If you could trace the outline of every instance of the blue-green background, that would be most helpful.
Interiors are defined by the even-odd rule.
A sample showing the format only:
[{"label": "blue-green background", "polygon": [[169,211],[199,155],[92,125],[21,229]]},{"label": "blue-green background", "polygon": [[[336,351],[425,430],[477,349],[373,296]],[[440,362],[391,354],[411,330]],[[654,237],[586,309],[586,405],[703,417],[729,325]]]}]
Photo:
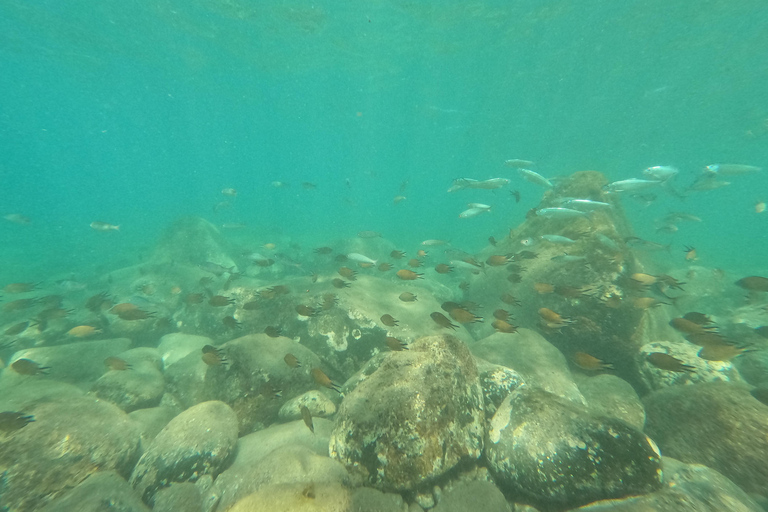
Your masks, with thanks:
[{"label": "blue-green background", "polygon": [[[426,238],[444,238],[472,252],[484,246],[489,235],[504,236],[541,197],[541,189],[522,181],[502,163],[507,158],[531,158],[546,177],[595,168],[614,180],[638,176],[646,166],[665,164],[681,168],[676,186],[683,189],[705,165],[722,161],[768,166],[768,7],[763,0],[527,1],[373,1],[369,2],[204,0],[124,1],[3,0],[0,4],[0,214],[21,213],[33,219],[28,227],[0,221],[0,276],[3,282],[39,280],[69,272],[83,277],[135,262],[178,216],[202,215],[215,223],[246,222],[255,243],[291,240],[308,248],[352,236],[360,230],[378,230],[405,249]],[[755,214],[754,203],[768,199],[768,172],[732,180],[731,187],[679,200],[663,194],[649,209],[627,200],[627,208],[640,236],[673,244],[672,255],[682,261],[682,245],[696,246],[703,264],[749,273],[765,272],[768,214]],[[445,193],[453,177],[510,177],[524,198],[517,206],[506,190]],[[649,221],[670,211],[686,211],[703,217],[702,224],[684,225],[674,237],[655,233]],[[470,200],[493,204],[493,213],[469,220],[456,217]],[[224,186],[238,189],[232,208],[213,214]],[[121,225],[121,233],[100,233],[88,228],[94,219]],[[393,206],[392,199],[407,179],[406,202]],[[269,185],[277,179],[292,184],[280,190]],[[317,183],[317,190],[303,190],[302,181]]]}]

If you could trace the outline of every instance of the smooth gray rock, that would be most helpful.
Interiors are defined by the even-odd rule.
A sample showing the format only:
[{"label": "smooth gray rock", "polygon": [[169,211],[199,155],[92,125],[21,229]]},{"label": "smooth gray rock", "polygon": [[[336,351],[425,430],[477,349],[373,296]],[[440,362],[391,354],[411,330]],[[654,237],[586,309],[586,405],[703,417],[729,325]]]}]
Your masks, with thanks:
[{"label": "smooth gray rock", "polygon": [[661,457],[652,441],[641,432],[618,420],[592,417],[586,409],[560,397],[539,389],[522,387],[507,397],[492,420],[486,444],[485,456],[500,488],[512,499],[546,510],[579,506],[596,500],[615,498],[651,492],[661,487]]},{"label": "smooth gray rock", "polygon": [[483,390],[485,414],[487,420],[491,419],[505,398],[513,391],[524,384],[522,376],[510,368],[495,364],[490,363],[477,357],[477,363],[479,375],[479,379]]},{"label": "smooth gray rock", "polygon": [[161,430],[178,414],[175,410],[168,407],[161,406],[152,408],[140,409],[129,413],[129,417],[136,423],[140,431],[143,445],[148,446],[149,442],[154,439]]},{"label": "smooth gray rock", "polygon": [[389,353],[378,369],[363,379],[346,396],[338,412],[330,444],[330,454],[348,467],[361,472],[378,489],[397,491],[431,488],[430,481],[443,474],[461,462],[477,459],[482,451],[484,423],[483,398],[474,359],[464,343],[452,336],[425,336],[412,343],[409,350]]},{"label": "smooth gray rock", "polygon": [[39,512],[103,512],[113,505],[118,505],[121,512],[150,512],[127,481],[114,471],[102,471],[93,474],[78,485],[39,510]]},{"label": "smooth gray rock", "polygon": [[91,391],[98,397],[113,403],[125,411],[130,412],[138,409],[158,406],[164,393],[165,385],[162,373],[152,361],[133,360],[129,357],[124,359],[131,364],[131,368],[126,370],[110,370],[103,374],[94,384]]},{"label": "smooth gray rock", "polygon": [[643,429],[645,421],[645,414],[642,402],[630,384],[619,377],[608,374],[590,376],[578,374],[574,376],[580,391],[587,401],[587,407],[594,416],[603,416],[610,417],[624,421],[639,430]]},{"label": "smooth gray rock", "polygon": [[199,404],[179,414],[155,437],[135,467],[130,479],[131,483],[146,503],[152,503],[156,492],[174,482],[194,482],[203,475],[209,474],[215,477],[228,466],[234,456],[237,439],[237,419],[231,408],[222,402],[212,401]]},{"label": "smooth gray rock", "polygon": [[303,406],[307,407],[313,418],[326,418],[336,413],[336,405],[324,394],[316,390],[312,390],[287,401],[279,410],[278,416],[281,421],[290,421],[302,419],[301,408]]},{"label": "smooth gray rock", "polygon": [[751,396],[748,387],[730,383],[718,382],[665,388],[643,397],[647,416],[646,431],[659,445],[663,453],[687,463],[703,464],[718,471],[738,484],[745,491],[768,495],[768,426],[768,407]]},{"label": "smooth gray rock", "polygon": [[152,512],[204,512],[203,503],[203,499],[197,486],[191,483],[173,483],[169,487],[161,489],[157,492]]},{"label": "smooth gray rock", "polygon": [[436,512],[462,512],[474,510],[485,512],[512,512],[512,509],[504,497],[503,493],[492,483],[487,481],[475,480],[476,481],[461,482],[454,485],[442,494],[438,504],[431,511]]},{"label": "smooth gray rock", "polygon": [[183,333],[171,333],[163,336],[161,339],[157,349],[161,356],[164,368],[168,368],[176,362],[182,359],[192,352],[201,354],[201,349],[206,345],[214,345],[213,340],[209,337]]}]

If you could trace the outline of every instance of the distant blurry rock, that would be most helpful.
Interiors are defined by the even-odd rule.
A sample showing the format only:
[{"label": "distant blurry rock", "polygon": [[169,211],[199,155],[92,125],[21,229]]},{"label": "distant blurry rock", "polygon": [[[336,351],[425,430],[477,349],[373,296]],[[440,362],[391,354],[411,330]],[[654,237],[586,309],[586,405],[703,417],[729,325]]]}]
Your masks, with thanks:
[{"label": "distant blurry rock", "polygon": [[39,510],[39,512],[102,512],[112,504],[119,504],[121,512],[148,512],[149,510],[142,502],[131,486],[119,475],[113,471],[100,471],[92,475],[75,487]]},{"label": "distant blurry rock", "polygon": [[476,459],[481,454],[484,419],[483,414],[483,397],[474,360],[464,344],[453,336],[428,336],[414,341],[408,351],[391,352],[378,369],[363,380],[346,396],[338,412],[330,444],[330,454],[348,467],[361,470],[374,486],[384,490],[411,490],[430,485],[430,481],[449,470],[462,461]]},{"label": "distant blurry rock", "polygon": [[240,500],[226,512],[345,512],[351,510],[352,498],[348,489],[343,485],[335,483],[323,484],[300,483],[296,484],[279,484],[263,487],[258,491]]},{"label": "distant blurry rock", "polygon": [[546,510],[572,507],[598,500],[652,492],[661,486],[660,455],[651,441],[641,432],[620,421],[609,418],[594,418],[582,407],[542,390],[523,387],[508,396],[492,420],[486,444],[485,455],[501,489],[516,499]]},{"label": "distant blurry rock", "polygon": [[215,344],[209,337],[183,333],[170,333],[162,337],[158,346],[158,350],[161,356],[164,367],[167,368],[190,353],[195,352],[199,353],[203,346]]},{"label": "distant blurry rock", "polygon": [[[257,428],[263,428],[277,420],[278,411],[287,398],[298,395],[318,386],[309,374],[310,369],[321,366],[319,358],[305,347],[287,338],[271,338],[263,334],[254,334],[233,340],[217,347],[225,359],[223,364],[212,366],[202,362],[202,352],[197,350],[168,367],[165,374],[169,391],[179,398],[185,408],[206,400],[220,400],[231,406],[237,415],[241,434],[250,432]],[[283,360],[288,353],[295,355],[302,363],[301,367],[292,368]],[[334,391],[328,390],[329,394],[337,395]]]},{"label": "distant blurry rock", "polygon": [[[709,361],[698,357],[697,354],[701,347],[685,342],[656,341],[642,346],[637,356],[637,362],[642,377],[649,388],[653,390],[684,383],[695,383],[721,381],[730,382],[742,382],[741,376],[731,361]],[[693,371],[672,371],[660,368],[648,360],[651,353],[664,353],[676,358],[686,365],[693,367]]]},{"label": "distant blurry rock", "polygon": [[586,403],[574,381],[564,356],[559,350],[540,335],[532,330],[522,328],[511,339],[509,334],[497,333],[471,344],[470,348],[473,354],[490,362],[510,368],[521,375],[526,385],[542,389],[582,405]]},{"label": "distant blurry rock", "polygon": [[22,512],[39,510],[45,503],[77,485],[90,475],[102,471],[114,470],[123,476],[128,474],[138,458],[140,441],[138,429],[123,411],[113,405],[82,394],[75,388],[63,383],[50,381],[29,381],[18,386],[4,388],[0,398],[0,411],[21,411],[34,417],[34,421],[15,431],[0,434],[0,467],[4,471],[1,503],[11,510]]},{"label": "distant blurry rock", "polygon": [[118,355],[119,359],[131,366],[126,369],[109,369],[93,385],[92,392],[98,397],[111,402],[127,412],[138,409],[157,406],[162,398],[165,387],[164,379],[159,367],[159,356],[153,360],[142,359],[141,354],[146,353],[147,349],[138,349],[139,352],[128,351]]},{"label": "distant blurry rock", "polygon": [[764,512],[762,508],[735,484],[716,471],[705,466],[693,464],[685,464],[666,456],[662,458],[664,478],[664,486],[658,491],[642,496],[616,500],[601,501],[574,510],[585,512],[648,512],[652,511],[697,512]]},{"label": "distant blurry rock", "polygon": [[456,484],[442,495],[438,504],[431,511],[436,512],[464,512],[472,510],[486,512],[511,512],[512,509],[505,499],[503,494],[493,483],[486,481],[469,481]]},{"label": "distant blurry rock", "polygon": [[216,401],[209,401],[197,405],[185,411],[172,420],[152,441],[134,469],[129,481],[146,503],[153,503],[156,491],[175,482],[194,482],[203,475],[209,474],[215,476],[227,467],[233,458],[237,439],[237,420],[235,414],[226,404]]},{"label": "distant blurry rock", "polygon": [[202,218],[194,217],[185,217],[176,221],[166,230],[157,244],[151,259],[154,263],[169,262],[197,265],[206,262],[212,262],[225,267],[230,267],[234,264],[227,252],[227,242],[215,226]]},{"label": "distant blurry rock", "polygon": [[617,376],[608,374],[589,376],[577,374],[575,378],[579,388],[587,401],[587,407],[593,416],[605,416],[621,420],[625,422],[639,430],[643,429],[645,421],[645,414],[642,402],[631,385]]},{"label": "distant blurry rock", "polygon": [[336,406],[327,396],[316,390],[311,390],[286,402],[279,410],[278,416],[281,421],[290,421],[302,419],[301,410],[302,405],[307,407],[313,418],[321,417],[326,418],[336,413]]},{"label": "distant blurry rock", "polygon": [[703,464],[718,471],[738,484],[745,491],[768,495],[768,438],[765,433],[768,422],[768,407],[750,396],[748,387],[726,382],[714,382],[663,388],[644,397],[647,417],[646,432],[656,440],[665,454],[688,463]]},{"label": "distant blurry rock", "polygon": [[[48,366],[51,370],[42,378],[75,384],[85,390],[89,389],[97,379],[102,376],[105,370],[104,361],[107,357],[114,356],[130,348],[131,340],[123,338],[89,341],[80,341],[64,345],[26,349],[15,353],[11,358],[9,363],[21,358],[30,359],[44,366]],[[0,378],[0,383],[8,379],[17,379],[28,380],[28,376],[21,376],[12,371],[5,371]]]},{"label": "distant blurry rock", "polygon": [[309,451],[300,453],[304,460],[309,460],[308,453],[313,453],[319,457],[327,458],[329,437],[333,426],[332,422],[321,418],[313,418],[315,433],[310,432],[302,420],[280,425],[273,425],[267,428],[242,437],[238,440],[236,457],[231,466],[218,476],[213,487],[213,492],[221,497],[220,510],[224,510],[241,498],[255,491],[264,484],[264,468],[261,463],[269,454],[283,448],[302,447]]}]

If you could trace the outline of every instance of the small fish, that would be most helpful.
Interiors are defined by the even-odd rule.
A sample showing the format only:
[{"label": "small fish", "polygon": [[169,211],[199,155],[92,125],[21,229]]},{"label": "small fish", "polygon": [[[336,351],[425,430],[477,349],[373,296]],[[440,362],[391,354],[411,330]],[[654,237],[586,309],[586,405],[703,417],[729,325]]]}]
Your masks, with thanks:
[{"label": "small fish", "polygon": [[413,268],[418,268],[422,266],[423,266],[423,262],[417,258],[413,258],[408,261],[408,265]]},{"label": "small fish", "polygon": [[12,283],[7,285],[3,287],[3,291],[10,294],[24,293],[33,291],[38,287],[38,283],[33,283]]},{"label": "small fish", "polygon": [[576,241],[572,239],[563,236],[557,235],[542,235],[540,238],[551,243],[565,245],[571,245],[576,243]]},{"label": "small fish", "polygon": [[606,248],[615,251],[621,250],[614,240],[601,233],[596,233],[595,236],[598,242]]},{"label": "small fish", "polygon": [[104,360],[104,364],[109,370],[116,371],[124,371],[132,369],[132,366],[123,359],[118,357],[112,356],[108,357]]},{"label": "small fish", "polygon": [[710,361],[729,361],[742,354],[750,351],[742,347],[738,347],[734,345],[725,343],[717,345],[707,345],[701,348],[697,354],[701,358]]},{"label": "small fish", "polygon": [[552,182],[548,179],[539,174],[534,171],[524,168],[519,168],[518,172],[521,176],[525,180],[537,185],[549,188],[552,188],[553,186]]},{"label": "small fish", "polygon": [[520,240],[520,244],[527,247],[531,247],[535,245],[536,243],[535,239],[533,238],[525,238],[527,239]]},{"label": "small fish", "polygon": [[325,255],[330,254],[334,251],[331,247],[323,246],[325,247],[321,247],[314,249],[314,252],[319,255]]},{"label": "small fish", "polygon": [[227,267],[211,262],[207,261],[197,265],[199,269],[213,274],[217,276],[221,276],[225,273],[234,274],[236,268],[235,266]]},{"label": "small fish", "polygon": [[435,266],[435,271],[438,273],[442,274],[446,274],[452,272],[455,268],[447,264],[442,264],[442,263]]},{"label": "small fish", "polygon": [[585,370],[595,371],[610,370],[614,370],[612,363],[607,363],[602,360],[587,353],[581,352],[576,352],[572,359],[576,365]]},{"label": "small fish", "polygon": [[738,164],[712,164],[705,167],[704,172],[710,175],[719,175],[721,176],[726,175],[730,176],[737,175],[753,174],[763,170],[759,167],[750,165]]},{"label": "small fish", "polygon": [[43,366],[34,361],[25,358],[21,358],[13,362],[10,366],[15,372],[21,375],[30,375],[47,374],[51,367]]},{"label": "small fish", "polygon": [[335,278],[331,280],[332,287],[333,286],[338,289],[341,289],[346,288],[350,286],[350,284],[343,280],[338,278]]},{"label": "small fish", "polygon": [[434,239],[429,239],[421,242],[422,247],[423,246],[438,246],[445,245],[449,244],[449,242],[444,240]]},{"label": "small fish", "polygon": [[407,199],[406,196],[400,195],[393,197],[393,204],[398,204],[401,202],[406,200]]},{"label": "small fish", "polygon": [[388,348],[393,351],[397,351],[408,350],[407,344],[398,339],[390,336],[387,336],[385,341]]},{"label": "small fish", "polygon": [[448,190],[448,192],[452,192],[464,189],[483,189],[490,190],[500,188],[508,184],[510,180],[503,178],[496,178],[480,181],[468,178],[460,178],[453,181],[452,185]]},{"label": "small fish", "polygon": [[397,271],[396,275],[403,280],[414,280],[418,279],[423,278],[423,274],[414,272],[410,270],[406,269],[402,269]]},{"label": "small fish", "polygon": [[240,329],[242,325],[240,322],[231,315],[229,315],[222,318],[222,323],[227,329],[232,330]]},{"label": "small fish", "polygon": [[296,356],[290,353],[289,353],[285,355],[284,360],[287,365],[292,368],[296,368],[301,367],[301,363],[300,362]]},{"label": "small fish", "polygon": [[374,266],[377,262],[377,260],[374,260],[364,255],[357,253],[347,253],[347,258],[352,261],[364,263],[368,263]]},{"label": "small fish", "polygon": [[642,239],[638,237],[626,237],[624,242],[631,247],[633,247],[651,251],[669,251],[671,245],[664,245],[654,242]]},{"label": "small fish", "polygon": [[390,252],[390,257],[394,259],[401,259],[405,256],[405,252],[404,251],[394,250]]},{"label": "small fish", "polygon": [[695,248],[689,246],[685,246],[685,260],[688,261],[695,261],[699,258],[697,258],[697,253]]},{"label": "small fish", "polygon": [[20,225],[27,225],[31,223],[31,219],[24,215],[15,213],[17,214],[7,214],[3,216],[3,220],[4,219],[10,222]]},{"label": "small fish", "polygon": [[417,296],[414,294],[410,292],[402,292],[399,296],[399,300],[403,302],[413,302],[417,301]]},{"label": "small fish", "polygon": [[313,190],[317,189],[317,185],[315,183],[307,182],[302,182],[301,185],[305,190]]},{"label": "small fish", "polygon": [[755,213],[761,213],[765,212],[766,208],[766,202],[762,201],[760,201],[755,204],[754,209]]},{"label": "small fish", "polygon": [[736,285],[744,289],[751,291],[768,292],[768,278],[763,277],[759,276],[749,276],[736,281]]},{"label": "small fish", "polygon": [[475,217],[483,213],[490,212],[490,207],[488,208],[470,208],[461,212],[459,215],[459,218],[470,218]]},{"label": "small fish", "polygon": [[392,263],[382,262],[377,267],[379,271],[384,272],[391,270],[393,267]]},{"label": "small fish", "polygon": [[30,325],[30,321],[25,321],[13,325],[5,330],[3,334],[7,336],[14,336],[19,334],[25,331]]},{"label": "small fish", "polygon": [[589,218],[588,214],[582,211],[569,208],[557,207],[552,208],[543,208],[536,211],[537,216],[545,218],[578,218],[576,217],[585,218]]},{"label": "small fish", "polygon": [[214,295],[208,299],[208,304],[214,307],[225,307],[234,304],[235,300],[231,298],[225,296],[219,295]]},{"label": "small fish", "polygon": [[11,432],[19,430],[35,420],[33,415],[27,415],[23,412],[11,411],[0,412],[0,431],[5,432]]},{"label": "small fish", "polygon": [[497,240],[492,236],[491,235],[488,239],[489,244],[493,245],[491,246],[496,246],[497,244]]},{"label": "small fish", "polygon": [[278,188],[286,188],[290,186],[288,183],[280,181],[272,181],[271,184],[273,187]]},{"label": "small fish", "polygon": [[690,365],[684,364],[682,360],[676,358],[668,354],[660,352],[649,353],[647,358],[649,362],[658,368],[669,371],[680,372],[687,372],[691,373],[695,372],[695,367]]},{"label": "small fish", "polygon": [[375,231],[365,230],[357,233],[357,237],[365,239],[377,238],[382,237],[382,234]]},{"label": "small fish", "polygon": [[541,308],[537,311],[539,315],[548,327],[561,327],[575,322],[574,320],[563,316],[548,308]]},{"label": "small fish", "polygon": [[630,179],[613,182],[603,187],[607,192],[621,192],[642,190],[658,186],[663,182],[659,180],[649,180],[633,178]]},{"label": "small fish", "polygon": [[430,314],[430,316],[436,324],[442,328],[448,328],[454,330],[458,328],[458,325],[453,324],[449,319],[439,312],[434,312]]},{"label": "small fish", "polygon": [[586,256],[571,255],[567,253],[563,253],[563,254],[552,257],[550,261],[565,263],[569,263],[583,261],[587,260]]},{"label": "small fish", "polygon": [[695,215],[684,212],[671,212],[662,219],[668,223],[677,223],[685,221],[688,222],[702,222],[701,218]]},{"label": "small fish", "polygon": [[751,390],[750,393],[755,399],[768,406],[768,388],[758,387]]},{"label": "small fish", "polygon": [[269,326],[265,327],[264,332],[267,336],[273,338],[277,338],[281,336],[282,332],[282,330],[278,327],[272,326]]},{"label": "small fish", "polygon": [[509,159],[504,162],[505,166],[516,168],[522,168],[526,169],[535,166],[535,162],[523,159]]},{"label": "small fish", "polygon": [[644,169],[642,172],[643,176],[652,180],[658,181],[663,183],[668,181],[676,176],[680,172],[677,168],[670,166],[654,166]]},{"label": "small fish", "polygon": [[399,323],[395,318],[388,314],[385,314],[380,317],[381,322],[382,322],[385,326],[394,327],[399,325]]},{"label": "small fish", "polygon": [[322,386],[333,390],[340,394],[341,394],[341,390],[339,386],[331,381],[331,379],[319,368],[312,368],[310,373],[316,383]]},{"label": "small fish", "polygon": [[761,326],[754,329],[755,333],[764,338],[768,338],[768,326]]},{"label": "small fish", "polygon": [[428,252],[422,249],[419,249],[417,252],[417,256],[423,258],[427,256]]},{"label": "small fish", "polygon": [[79,325],[81,326],[74,327],[67,332],[67,335],[74,337],[80,338],[84,338],[89,337],[102,332],[102,330],[88,325]]},{"label": "small fish", "polygon": [[668,323],[671,327],[680,332],[688,334],[701,334],[709,332],[716,332],[717,328],[713,326],[704,326],[683,318],[674,318]]},{"label": "small fish", "polygon": [[547,283],[537,282],[533,285],[536,292],[540,294],[547,294],[554,293],[555,289],[554,285]]},{"label": "small fish", "polygon": [[710,317],[705,314],[697,312],[689,312],[682,317],[687,320],[695,323],[699,325],[710,325],[714,323]]},{"label": "small fish", "polygon": [[509,323],[508,321],[496,318],[491,324],[494,329],[498,332],[503,333],[512,334],[517,332],[517,327]]},{"label": "small fish", "polygon": [[448,310],[450,317],[457,322],[461,324],[483,322],[484,319],[474,314],[465,308],[457,305],[459,307],[453,307]]},{"label": "small fish", "polygon": [[730,182],[717,180],[715,175],[710,174],[706,174],[699,177],[687,190],[690,191],[707,191],[714,190],[728,186],[731,184]]},{"label": "small fish", "polygon": [[231,197],[236,197],[238,193],[236,189],[232,188],[225,188],[221,190],[221,194]]},{"label": "small fish", "polygon": [[600,210],[612,209],[612,205],[609,203],[584,199],[569,198],[561,204],[566,207],[577,209],[590,212]]},{"label": "small fish", "polygon": [[515,198],[515,202],[518,203],[520,202],[521,196],[519,191],[517,190],[514,190],[510,191],[511,195]]},{"label": "small fish", "polygon": [[305,424],[314,435],[314,428],[313,423],[312,416],[309,410],[305,405],[301,405],[300,410],[302,418]]},{"label": "small fish", "polygon": [[98,221],[90,222],[90,227],[95,230],[104,232],[112,230],[119,231],[121,226]]}]

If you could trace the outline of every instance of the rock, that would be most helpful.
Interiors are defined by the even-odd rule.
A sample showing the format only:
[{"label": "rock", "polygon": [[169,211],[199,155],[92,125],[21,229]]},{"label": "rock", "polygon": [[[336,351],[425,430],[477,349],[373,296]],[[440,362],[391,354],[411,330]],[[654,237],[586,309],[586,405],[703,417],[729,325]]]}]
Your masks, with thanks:
[{"label": "rock", "polygon": [[352,498],[348,489],[339,484],[329,484],[321,485],[309,483],[300,483],[298,484],[280,484],[265,487],[237,502],[228,512],[347,512],[351,510]]},{"label": "rock", "polygon": [[203,505],[203,499],[197,486],[191,483],[173,483],[169,487],[161,489],[157,492],[152,512],[204,512]]},{"label": "rock", "polygon": [[349,510],[354,511],[396,512],[407,512],[408,507],[399,494],[391,493],[384,493],[375,489],[367,487],[361,487],[353,489],[351,498],[352,504]]},{"label": "rock", "polygon": [[513,391],[524,384],[522,376],[510,368],[503,366],[490,363],[477,357],[477,363],[479,375],[479,379],[483,390],[485,415],[487,420],[491,419],[505,398]]},{"label": "rock", "polygon": [[214,341],[205,336],[201,336],[183,333],[171,333],[163,336],[161,339],[157,349],[161,356],[163,364],[166,369],[192,352],[201,353],[201,349],[206,345],[214,345]]},{"label": "rock", "polygon": [[515,335],[500,333],[493,334],[471,345],[470,349],[474,355],[492,363],[504,366],[512,369],[520,375],[525,383],[531,387],[539,388],[582,405],[586,402],[574,381],[564,355],[553,345],[536,332],[522,327]]},{"label": "rock", "polygon": [[[275,397],[275,391],[282,390],[282,397],[296,396],[318,386],[309,374],[310,370],[321,365],[319,358],[305,347],[287,338],[271,338],[263,334],[256,334],[242,337],[228,342],[218,347],[224,355],[229,364],[210,367],[202,361],[200,353],[191,353],[167,368],[166,375],[168,389],[187,407],[206,400],[220,400],[231,406],[238,417],[240,433],[244,434],[269,425],[277,420],[279,410],[286,398]],[[290,368],[283,359],[288,352],[293,354],[303,363],[300,368]],[[337,395],[334,391],[323,388],[330,395]]]},{"label": "rock", "polygon": [[587,407],[593,416],[603,416],[618,419],[625,422],[639,430],[643,429],[645,421],[645,413],[642,402],[635,391],[629,383],[614,375],[607,374],[591,376],[576,374],[575,379],[580,391],[587,401]]},{"label": "rock", "polygon": [[768,408],[750,395],[748,387],[726,382],[714,382],[664,388],[647,395],[643,399],[647,413],[646,431],[659,445],[663,453],[687,463],[703,464],[718,471],[738,484],[745,491],[768,495],[768,438],[765,433],[768,422]]},{"label": "rock", "polygon": [[496,483],[508,497],[546,510],[572,507],[598,500],[652,492],[661,486],[660,455],[652,441],[641,432],[621,421],[610,418],[593,418],[584,408],[541,389],[522,387],[507,397],[493,418],[486,443],[485,457],[496,476]]},{"label": "rock", "polygon": [[336,413],[336,406],[327,396],[316,390],[312,390],[305,393],[286,402],[280,409],[278,413],[278,417],[282,422],[297,420],[302,418],[301,411],[301,406],[306,406],[310,412],[313,418],[326,418]]},{"label": "rock", "polygon": [[97,397],[111,402],[127,412],[143,408],[154,407],[159,404],[164,393],[165,385],[163,375],[158,367],[159,356],[155,359],[149,360],[140,357],[134,357],[130,350],[117,356],[123,359],[132,366],[128,370],[110,370],[103,374],[93,385],[92,391]]},{"label": "rock", "polygon": [[[9,361],[9,365],[17,359],[26,358],[34,361],[41,365],[51,367],[47,374],[37,377],[65,382],[78,386],[87,391],[99,377],[105,372],[104,361],[107,357],[114,356],[127,350],[131,344],[131,340],[123,338],[89,341],[78,341],[70,344],[47,347],[31,348],[16,352]],[[0,387],[6,379],[26,381],[28,376],[18,374],[12,371],[5,371],[0,378]]]},{"label": "rock", "polygon": [[140,437],[138,429],[125,413],[112,404],[82,394],[77,388],[60,382],[28,379],[28,381],[15,386],[4,387],[0,396],[0,411],[18,411],[34,416],[35,421],[16,431],[0,436],[0,469],[3,473],[2,505],[19,512],[38,510],[46,503],[76,486],[91,474],[112,470],[127,477],[139,456]]},{"label": "rock", "polygon": [[237,440],[237,420],[235,414],[226,404],[216,401],[209,401],[197,405],[183,412],[173,419],[152,441],[134,469],[130,479],[131,483],[146,503],[152,503],[156,492],[174,482],[195,482],[200,476],[209,474],[215,477],[232,461]]},{"label": "rock", "polygon": [[637,512],[660,511],[689,512],[764,512],[759,505],[735,484],[713,469],[700,465],[688,465],[665,456],[663,460],[664,486],[661,490],[642,496],[617,500],[604,500],[576,509],[582,512]]},{"label": "rock", "polygon": [[[739,372],[731,362],[725,361],[709,361],[698,357],[697,354],[701,347],[685,342],[657,341],[643,345],[640,349],[637,357],[637,361],[642,378],[651,390],[655,390],[679,384],[685,384],[720,381],[733,382],[742,382]],[[655,352],[660,352],[668,354],[680,360],[685,364],[695,367],[693,372],[676,372],[661,369],[648,362],[648,355]]]},{"label": "rock", "polygon": [[180,412],[168,407],[161,406],[150,408],[140,409],[129,413],[129,417],[136,423],[140,431],[143,445],[147,446],[151,440],[155,438],[160,431]]},{"label": "rock", "polygon": [[[152,263],[187,263],[193,266],[207,262],[212,262],[225,267],[232,267],[234,263],[227,252],[227,242],[216,227],[206,220],[196,217],[185,217],[174,222],[164,233],[157,245],[151,259]],[[200,271],[201,275],[211,275],[205,272]]]},{"label": "rock", "polygon": [[453,336],[428,336],[411,343],[410,350],[389,353],[377,370],[362,380],[345,398],[338,412],[330,444],[330,454],[348,467],[363,472],[372,485],[382,490],[400,491],[421,488],[462,461],[475,460],[482,451],[483,413],[483,397],[474,360],[466,346]]},{"label": "rock", "polygon": [[133,489],[120,475],[113,471],[101,471],[91,475],[78,485],[47,505],[39,509],[39,512],[102,512],[113,504],[119,504],[120,512],[150,512],[135,493]]},{"label": "rock", "polygon": [[768,387],[768,349],[763,348],[757,350],[745,352],[740,356],[734,359],[733,361],[742,377],[751,384],[758,387]]},{"label": "rock", "polygon": [[[241,498],[257,490],[259,485],[264,485],[258,480],[264,478],[262,461],[271,453],[283,448],[302,447],[318,456],[327,458],[329,438],[333,427],[333,423],[320,417],[313,420],[315,430],[314,434],[300,421],[271,426],[238,439],[236,457],[231,466],[219,475],[215,482],[213,492],[223,498],[219,509],[224,510]],[[300,455],[307,459],[306,451]]]},{"label": "rock", "polygon": [[463,512],[473,510],[488,512],[511,512],[512,510],[501,491],[491,482],[475,480],[477,481],[459,482],[441,496],[439,503],[434,507],[433,512]]}]

